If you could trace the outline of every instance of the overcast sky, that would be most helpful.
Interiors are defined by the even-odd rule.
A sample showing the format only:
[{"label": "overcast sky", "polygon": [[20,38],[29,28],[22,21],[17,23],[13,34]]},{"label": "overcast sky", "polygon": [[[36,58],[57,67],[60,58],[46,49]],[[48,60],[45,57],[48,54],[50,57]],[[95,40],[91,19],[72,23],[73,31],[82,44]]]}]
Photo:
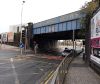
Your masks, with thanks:
[{"label": "overcast sky", "polygon": [[[26,1],[23,6],[23,10],[22,23],[26,23],[31,22],[35,23],[38,22],[48,19],[62,15],[72,12],[79,10],[85,2],[92,1],[90,0],[25,0]],[[0,0],[0,34],[1,32],[5,32],[9,31],[9,26],[12,25],[20,24],[21,22],[21,16],[22,2],[23,0]]]}]

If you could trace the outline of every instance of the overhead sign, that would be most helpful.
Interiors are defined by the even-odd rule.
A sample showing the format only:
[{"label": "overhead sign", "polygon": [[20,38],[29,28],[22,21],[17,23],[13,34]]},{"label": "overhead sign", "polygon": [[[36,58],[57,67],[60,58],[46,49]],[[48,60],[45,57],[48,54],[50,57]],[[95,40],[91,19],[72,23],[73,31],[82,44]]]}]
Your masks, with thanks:
[{"label": "overhead sign", "polygon": [[8,42],[14,42],[14,33],[13,32],[9,32],[7,33],[8,37]]}]

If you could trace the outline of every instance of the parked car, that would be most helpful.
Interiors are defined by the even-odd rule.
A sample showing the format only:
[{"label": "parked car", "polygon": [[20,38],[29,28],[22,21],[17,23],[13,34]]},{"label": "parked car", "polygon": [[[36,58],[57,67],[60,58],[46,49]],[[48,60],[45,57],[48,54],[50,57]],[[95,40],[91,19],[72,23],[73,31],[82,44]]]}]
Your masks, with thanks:
[{"label": "parked car", "polygon": [[61,53],[63,57],[64,56],[65,57],[66,56],[73,50],[66,48],[65,48],[63,52]]}]

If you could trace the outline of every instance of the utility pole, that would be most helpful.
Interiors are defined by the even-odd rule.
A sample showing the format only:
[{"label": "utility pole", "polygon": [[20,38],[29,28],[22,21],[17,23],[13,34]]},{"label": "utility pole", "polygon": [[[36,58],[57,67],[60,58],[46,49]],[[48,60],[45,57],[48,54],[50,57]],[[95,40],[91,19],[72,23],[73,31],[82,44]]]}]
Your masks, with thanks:
[{"label": "utility pole", "polygon": [[76,56],[74,54],[76,53],[74,52],[75,46],[74,42],[75,38],[75,31],[73,27],[73,33],[72,37],[73,35],[72,41],[73,39],[73,56]]},{"label": "utility pole", "polygon": [[[22,43],[22,20],[23,10],[23,6],[25,2],[26,1],[22,1],[22,5],[21,14],[21,29],[20,40],[20,46]],[[20,48],[21,56],[22,54],[22,48]]]}]

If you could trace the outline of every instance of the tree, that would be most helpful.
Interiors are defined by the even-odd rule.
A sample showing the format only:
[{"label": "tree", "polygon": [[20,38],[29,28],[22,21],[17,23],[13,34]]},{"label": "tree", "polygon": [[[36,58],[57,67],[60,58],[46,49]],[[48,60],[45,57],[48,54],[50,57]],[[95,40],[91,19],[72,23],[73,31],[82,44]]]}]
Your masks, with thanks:
[{"label": "tree", "polygon": [[87,58],[86,62],[89,63],[90,57],[90,47],[91,49],[90,44],[90,27],[91,19],[93,16],[93,14],[100,5],[99,4],[99,0],[93,0],[90,2],[85,3],[84,7],[83,5],[82,7],[82,11],[81,12],[86,15],[84,16],[86,17],[82,18],[82,22],[81,20],[82,24],[83,26],[84,24],[85,29],[84,27],[85,32],[84,30],[85,36],[85,46],[86,60]]},{"label": "tree", "polygon": [[[83,5],[85,6],[82,6],[81,10],[82,8],[81,13],[85,14],[85,16],[86,17],[82,18],[82,24],[86,26],[87,26],[86,29],[91,27],[87,27],[90,26],[90,22],[92,17],[93,17],[93,13],[98,9],[100,5],[100,1],[98,0],[92,0],[91,2],[87,2]],[[89,23],[89,24],[88,25],[88,23]]]}]

